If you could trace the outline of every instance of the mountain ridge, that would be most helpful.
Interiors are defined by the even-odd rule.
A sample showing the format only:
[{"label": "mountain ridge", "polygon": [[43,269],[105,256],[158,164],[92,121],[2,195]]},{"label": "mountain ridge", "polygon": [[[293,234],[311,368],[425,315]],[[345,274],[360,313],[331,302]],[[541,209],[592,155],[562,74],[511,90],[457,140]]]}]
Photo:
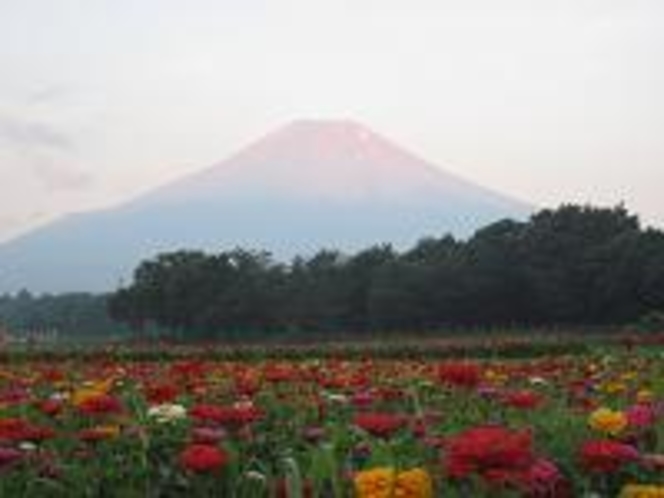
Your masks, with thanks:
[{"label": "mountain ridge", "polygon": [[159,187],[118,206],[69,216],[0,245],[0,291],[27,288],[38,291],[107,290],[118,284],[143,259],[164,251],[186,248],[221,250],[240,246],[271,251],[281,259],[323,248],[354,250],[376,243],[392,243],[399,248],[414,243],[421,237],[446,233],[464,236],[487,223],[505,217],[522,217],[533,211],[531,206],[445,171],[354,121],[298,120],[269,133],[242,148],[225,160]]}]

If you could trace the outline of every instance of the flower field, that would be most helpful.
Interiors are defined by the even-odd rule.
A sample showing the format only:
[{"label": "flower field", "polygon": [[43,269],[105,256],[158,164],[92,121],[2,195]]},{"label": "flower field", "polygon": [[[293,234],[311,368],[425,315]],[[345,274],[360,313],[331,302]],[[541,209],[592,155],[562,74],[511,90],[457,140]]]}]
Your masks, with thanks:
[{"label": "flower field", "polygon": [[6,355],[0,370],[0,496],[15,497],[149,497],[156,496],[425,498],[430,497],[664,497],[664,347],[631,345],[594,348],[582,354],[545,354],[529,359],[476,359],[396,358],[367,354],[344,355],[342,347],[326,357],[295,358],[271,354],[244,359],[202,354],[139,356],[111,350],[89,355]]}]

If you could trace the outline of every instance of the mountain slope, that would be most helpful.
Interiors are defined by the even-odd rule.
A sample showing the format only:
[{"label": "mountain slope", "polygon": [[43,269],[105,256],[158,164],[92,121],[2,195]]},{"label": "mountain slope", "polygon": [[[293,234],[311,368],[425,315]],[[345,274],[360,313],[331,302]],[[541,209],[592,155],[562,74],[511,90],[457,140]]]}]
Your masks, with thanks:
[{"label": "mountain slope", "polygon": [[279,257],[289,257],[297,253],[309,254],[322,247],[353,250],[375,243],[390,242],[400,247],[414,243],[419,237],[447,232],[465,236],[481,225],[503,217],[522,217],[530,211],[529,206],[445,172],[395,145],[359,124],[345,121],[297,121],[268,135],[225,161],[115,208],[71,216],[0,246],[0,290],[15,290],[23,287],[38,291],[99,290],[114,288],[143,259],[162,251],[184,248],[219,250],[238,246],[271,250]]}]

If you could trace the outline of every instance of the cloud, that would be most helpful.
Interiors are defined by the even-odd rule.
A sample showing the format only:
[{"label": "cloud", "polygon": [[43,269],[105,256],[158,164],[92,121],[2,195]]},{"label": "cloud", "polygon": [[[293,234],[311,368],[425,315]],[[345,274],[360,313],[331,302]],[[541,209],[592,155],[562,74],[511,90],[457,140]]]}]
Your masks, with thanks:
[{"label": "cloud", "polygon": [[52,126],[42,122],[25,120],[18,119],[12,116],[4,115],[0,115],[0,142],[24,148],[31,148],[48,149],[66,151],[73,149],[73,143],[65,134],[56,129]]},{"label": "cloud", "polygon": [[28,164],[32,172],[42,183],[47,189],[52,191],[75,190],[83,189],[89,186],[93,183],[91,175],[77,168],[51,162],[46,158],[41,158]]},{"label": "cloud", "polygon": [[19,161],[11,168],[22,168],[24,174],[27,170],[47,191],[63,191],[78,190],[88,187],[92,182],[92,176],[83,170],[75,164],[76,147],[74,142],[67,134],[53,126],[42,121],[17,118],[6,114],[0,114],[0,145],[9,149]]},{"label": "cloud", "polygon": [[26,100],[26,104],[31,105],[43,105],[60,104],[64,100],[70,97],[72,93],[71,87],[63,84],[52,84],[50,85],[43,86],[28,94]]}]

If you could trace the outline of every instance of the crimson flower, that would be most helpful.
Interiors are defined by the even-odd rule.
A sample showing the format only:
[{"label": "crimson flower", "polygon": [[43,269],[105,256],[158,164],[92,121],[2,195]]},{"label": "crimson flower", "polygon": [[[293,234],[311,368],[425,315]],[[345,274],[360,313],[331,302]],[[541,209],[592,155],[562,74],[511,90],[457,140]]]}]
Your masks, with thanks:
[{"label": "crimson flower", "polygon": [[527,471],[520,476],[516,485],[523,490],[527,498],[571,498],[573,494],[569,481],[562,475],[557,467],[553,462],[542,458],[535,461]]},{"label": "crimson flower", "polygon": [[45,399],[38,402],[37,407],[42,413],[48,416],[52,417],[58,415],[62,411],[63,407],[63,402],[59,400],[55,399]]},{"label": "crimson flower", "polygon": [[213,472],[218,470],[225,466],[228,461],[228,455],[221,449],[215,446],[204,444],[193,444],[184,449],[179,456],[180,465],[186,470],[199,473]]},{"label": "crimson flower", "polygon": [[513,473],[527,470],[532,464],[534,459],[531,434],[527,431],[513,431],[500,426],[485,426],[468,429],[449,439],[446,444],[446,454],[445,461],[447,472],[452,478],[467,478],[476,473],[487,480],[504,480]]},{"label": "crimson flower", "polygon": [[250,424],[256,421],[261,415],[260,411],[252,405],[227,407],[215,405],[200,404],[192,407],[189,412],[191,417],[201,422],[212,422],[230,428],[239,428]]},{"label": "crimson flower", "polygon": [[94,415],[115,414],[123,411],[123,406],[119,399],[113,396],[106,394],[99,394],[84,400],[78,406],[79,411],[87,415]]},{"label": "crimson flower", "polygon": [[178,395],[178,388],[172,384],[160,384],[156,385],[151,385],[146,387],[145,393],[145,397],[148,402],[153,405],[159,405],[173,402]]},{"label": "crimson flower", "polygon": [[362,392],[357,392],[352,395],[351,402],[356,408],[365,408],[370,406],[374,401],[374,397],[372,393],[365,391],[360,391]]},{"label": "crimson flower", "polygon": [[354,425],[377,437],[388,437],[399,429],[405,425],[406,421],[404,417],[400,415],[388,413],[371,413],[368,412],[355,415],[354,420]]},{"label": "crimson flower", "polygon": [[541,405],[544,400],[541,394],[533,391],[525,390],[510,392],[504,395],[503,402],[505,405],[521,409],[534,409]]},{"label": "crimson flower", "polygon": [[38,442],[55,437],[55,432],[53,429],[36,425],[26,420],[19,418],[9,418],[5,419],[0,419],[0,440],[18,442],[23,441]]},{"label": "crimson flower", "polygon": [[587,471],[591,473],[613,473],[618,471],[622,466],[639,460],[639,453],[633,446],[610,440],[591,440],[584,443],[580,449],[579,455],[581,466]]},{"label": "crimson flower", "polygon": [[464,362],[448,362],[441,364],[438,368],[438,377],[443,384],[459,387],[468,388],[474,388],[482,381],[482,368],[478,365],[474,363]]}]

